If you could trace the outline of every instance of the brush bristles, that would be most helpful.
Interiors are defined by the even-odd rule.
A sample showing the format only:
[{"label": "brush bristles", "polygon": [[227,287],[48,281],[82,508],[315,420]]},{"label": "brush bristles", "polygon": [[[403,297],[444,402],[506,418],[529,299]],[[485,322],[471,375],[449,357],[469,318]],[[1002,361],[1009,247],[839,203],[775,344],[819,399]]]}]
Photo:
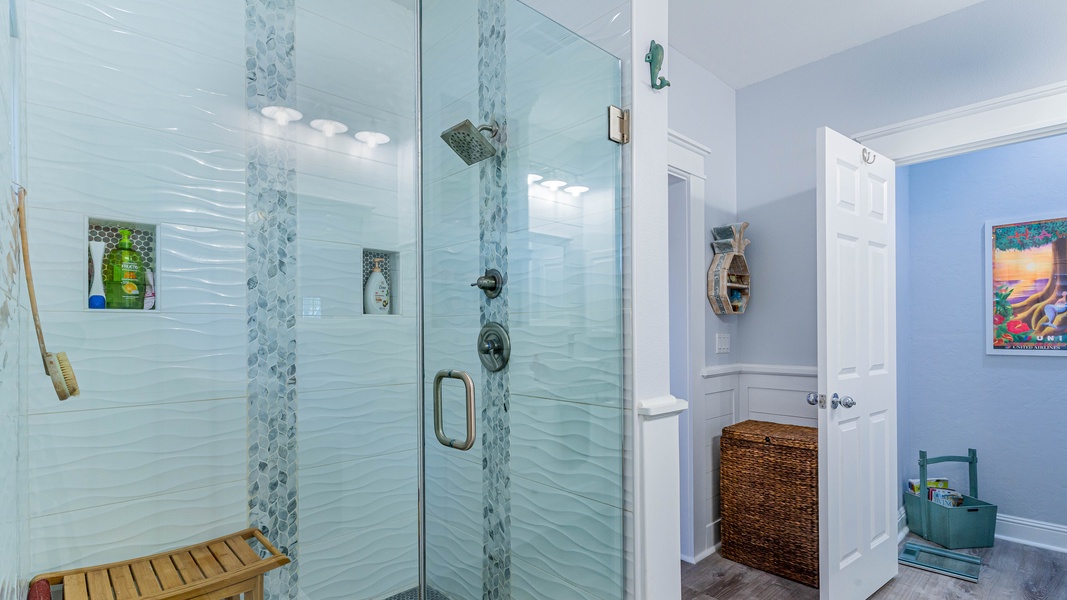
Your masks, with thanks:
[{"label": "brush bristles", "polygon": [[72,367],[65,353],[61,352],[56,354],[48,353],[45,358],[46,364],[56,392],[59,400],[65,400],[73,396],[77,396],[80,392]]},{"label": "brush bristles", "polygon": [[57,353],[57,361],[70,397],[77,396],[80,394],[80,389],[71,365],[65,352]]}]

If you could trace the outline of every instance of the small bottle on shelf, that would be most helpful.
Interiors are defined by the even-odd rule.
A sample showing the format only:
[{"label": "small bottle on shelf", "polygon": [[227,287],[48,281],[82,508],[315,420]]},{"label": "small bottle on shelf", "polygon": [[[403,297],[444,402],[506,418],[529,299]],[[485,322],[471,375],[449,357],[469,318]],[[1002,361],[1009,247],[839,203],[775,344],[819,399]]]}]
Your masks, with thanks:
[{"label": "small bottle on shelf", "polygon": [[133,249],[129,230],[124,229],[119,231],[121,238],[117,245],[108,255],[103,268],[103,276],[107,309],[144,309],[145,272],[141,255]]},{"label": "small bottle on shelf", "polygon": [[386,259],[378,257],[373,259],[374,265],[372,272],[369,276],[365,287],[364,300],[364,314],[390,314],[390,291],[389,284],[381,270],[381,264]]}]

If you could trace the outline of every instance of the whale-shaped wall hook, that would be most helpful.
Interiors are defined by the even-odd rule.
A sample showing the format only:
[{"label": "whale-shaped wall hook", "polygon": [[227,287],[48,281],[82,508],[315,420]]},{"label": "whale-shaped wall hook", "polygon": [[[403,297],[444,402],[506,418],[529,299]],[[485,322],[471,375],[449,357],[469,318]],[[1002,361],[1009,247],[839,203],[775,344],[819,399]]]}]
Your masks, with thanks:
[{"label": "whale-shaped wall hook", "polygon": [[651,85],[653,89],[658,90],[670,86],[670,82],[666,78],[659,75],[662,68],[664,57],[664,51],[663,46],[652,40],[650,46],[649,51],[645,57],[645,62],[650,63]]}]

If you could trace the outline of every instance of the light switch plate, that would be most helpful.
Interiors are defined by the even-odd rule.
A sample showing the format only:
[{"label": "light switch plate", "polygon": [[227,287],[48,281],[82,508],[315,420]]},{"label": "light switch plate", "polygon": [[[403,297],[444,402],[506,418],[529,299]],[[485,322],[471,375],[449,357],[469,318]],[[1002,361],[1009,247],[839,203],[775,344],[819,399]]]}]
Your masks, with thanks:
[{"label": "light switch plate", "polygon": [[730,334],[724,334],[720,333],[716,335],[716,353],[721,354],[730,353]]}]

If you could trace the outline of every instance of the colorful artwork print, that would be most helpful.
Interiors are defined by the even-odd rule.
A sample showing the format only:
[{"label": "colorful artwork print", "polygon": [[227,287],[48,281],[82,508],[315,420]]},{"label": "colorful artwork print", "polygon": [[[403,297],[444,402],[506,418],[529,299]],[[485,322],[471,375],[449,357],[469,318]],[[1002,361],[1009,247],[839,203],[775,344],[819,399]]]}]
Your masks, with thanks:
[{"label": "colorful artwork print", "polygon": [[1067,217],[992,226],[992,262],[993,308],[992,315],[993,349],[1018,351],[1022,353],[1038,351],[1063,351],[1067,356]]}]

